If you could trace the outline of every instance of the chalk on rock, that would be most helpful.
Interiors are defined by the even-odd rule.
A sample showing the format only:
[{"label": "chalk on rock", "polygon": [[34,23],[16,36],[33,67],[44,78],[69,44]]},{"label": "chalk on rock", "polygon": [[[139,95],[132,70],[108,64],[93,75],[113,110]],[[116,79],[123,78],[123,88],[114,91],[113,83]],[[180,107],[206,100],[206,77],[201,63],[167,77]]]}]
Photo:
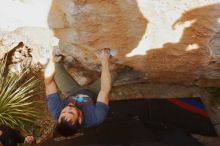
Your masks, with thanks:
[{"label": "chalk on rock", "polygon": [[117,56],[117,51],[112,49],[110,49],[110,55],[113,57]]}]

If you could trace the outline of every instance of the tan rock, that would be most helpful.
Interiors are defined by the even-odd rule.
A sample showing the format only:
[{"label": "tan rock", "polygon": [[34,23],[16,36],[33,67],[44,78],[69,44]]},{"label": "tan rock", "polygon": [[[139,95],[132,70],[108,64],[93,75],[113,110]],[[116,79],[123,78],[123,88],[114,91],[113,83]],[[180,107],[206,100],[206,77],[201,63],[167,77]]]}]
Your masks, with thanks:
[{"label": "tan rock", "polygon": [[[131,1],[128,3],[125,1],[86,1],[83,5],[81,4],[74,3],[74,1],[68,0],[63,1],[54,1],[54,6],[59,7],[56,9],[51,9],[51,19],[49,15],[49,23],[53,27],[53,21],[55,25],[54,30],[56,35],[61,41],[60,48],[64,53],[69,54],[73,56],[78,59],[81,63],[87,65],[87,67],[91,69],[95,69],[98,62],[94,54],[95,51],[101,48],[107,47],[115,50],[120,51],[120,49],[125,49],[135,47],[137,44],[139,39],[141,39],[146,27],[146,21],[140,12],[135,1]],[[56,19],[53,14],[58,12],[62,11],[63,15],[65,14],[65,17],[57,17]],[[56,22],[61,22],[61,18],[64,18],[62,23],[67,25],[63,27],[58,26]],[[121,57],[116,59],[120,60]],[[58,16],[61,16],[60,12]]]},{"label": "tan rock", "polygon": [[[146,74],[149,81],[153,82],[162,83],[190,85],[196,85],[210,87],[220,87],[219,81],[220,79],[219,66],[220,60],[219,45],[220,27],[219,23],[220,13],[220,7],[219,0],[190,0],[186,1],[182,0],[172,0],[168,1],[160,0],[155,1],[139,0],[116,0],[112,1],[106,0],[54,0],[8,1],[4,0],[0,2],[1,21],[0,29],[17,28],[14,32],[8,33],[0,33],[0,45],[1,49],[12,49],[22,42],[28,47],[33,48],[34,55],[33,60],[34,63],[41,62],[41,64],[45,64],[50,55],[52,48],[58,42],[53,36],[54,33],[60,40],[59,46],[62,52],[66,56],[72,56],[82,64],[86,68],[92,70],[98,70],[99,62],[93,53],[101,48],[108,47],[115,51],[115,55],[112,60],[113,68],[118,67],[114,64],[120,64],[129,66]],[[17,13],[5,17],[4,13],[9,13],[11,8],[21,13]],[[17,7],[7,8],[9,5],[14,6],[15,3]],[[38,12],[38,7],[42,8],[42,12]],[[47,28],[48,26],[54,30],[52,32]],[[6,9],[3,9],[4,5]]]},{"label": "tan rock", "polygon": [[54,46],[58,46],[58,39],[54,36],[52,31],[48,29],[39,27],[22,27],[18,28],[14,31],[6,32],[2,32],[0,36],[0,51],[4,51],[11,52],[12,57],[11,63],[12,61],[11,70],[15,72],[19,71],[25,66],[29,66],[30,64],[34,65],[38,64],[45,65],[48,61],[48,60],[52,55],[52,51]]},{"label": "tan rock", "polygon": [[33,49],[32,53],[33,57],[33,63],[35,64],[40,62],[41,64],[45,64],[52,54],[53,46],[57,46],[58,44],[58,39],[54,37],[53,32],[50,30],[45,28],[37,27],[20,27],[22,28],[17,28],[15,31],[15,33],[21,36],[22,36],[28,40],[25,44],[26,45]]},{"label": "tan rock", "polygon": [[[66,0],[64,1],[54,0],[51,9],[48,21],[55,34],[60,40],[60,48],[63,54],[71,55],[82,63],[86,67],[93,70],[96,69],[98,61],[93,53],[97,50],[106,47],[113,49],[118,54],[114,57],[113,62],[127,65],[135,69],[146,73],[148,79],[152,82],[182,84],[186,85],[213,86],[220,87],[218,83],[213,83],[213,80],[219,80],[218,62],[219,58],[216,49],[218,45],[218,41],[210,42],[216,35],[220,29],[219,21],[220,13],[220,9],[219,0],[211,0],[207,1],[201,0],[178,1],[176,0],[166,1],[160,0],[156,1],[130,0],[117,0],[113,1],[103,0]],[[216,62],[212,63],[212,56],[215,56]],[[209,55],[209,52],[214,52],[214,54]]]},{"label": "tan rock", "polygon": [[199,135],[191,135],[195,138],[201,143],[205,146],[216,146],[220,145],[220,138],[218,137],[211,137]]}]

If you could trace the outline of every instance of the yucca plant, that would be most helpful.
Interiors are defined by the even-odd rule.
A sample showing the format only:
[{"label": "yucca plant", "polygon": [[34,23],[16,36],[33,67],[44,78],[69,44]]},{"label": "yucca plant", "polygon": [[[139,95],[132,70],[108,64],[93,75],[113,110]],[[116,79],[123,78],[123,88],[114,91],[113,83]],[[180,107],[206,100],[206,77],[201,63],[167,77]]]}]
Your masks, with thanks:
[{"label": "yucca plant", "polygon": [[25,70],[18,74],[14,73],[11,72],[6,69],[7,68],[6,63],[7,58],[5,58],[0,61],[0,124],[4,124],[13,127],[19,128],[26,131],[27,133],[27,123],[31,123],[35,121],[38,117],[38,112],[36,111],[36,107],[35,105],[38,101],[32,99],[32,97],[36,96],[39,92],[39,81],[34,77],[30,77],[28,80],[27,74],[27,70]]}]

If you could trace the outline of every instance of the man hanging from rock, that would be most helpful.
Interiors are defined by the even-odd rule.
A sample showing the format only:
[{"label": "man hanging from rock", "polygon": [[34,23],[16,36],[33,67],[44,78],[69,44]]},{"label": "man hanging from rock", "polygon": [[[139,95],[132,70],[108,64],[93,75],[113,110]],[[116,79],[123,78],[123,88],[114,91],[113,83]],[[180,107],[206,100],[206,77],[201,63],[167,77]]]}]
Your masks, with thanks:
[{"label": "man hanging from rock", "polygon": [[[98,125],[102,123],[105,119],[107,115],[109,108],[108,103],[109,105],[109,95],[111,88],[111,74],[109,68],[110,49],[105,48],[98,51],[96,55],[101,62],[102,65],[101,78],[90,85],[86,87],[81,87],[67,72],[64,68],[61,61],[61,56],[56,57],[52,60],[50,60],[45,70],[45,81],[46,93],[48,101],[48,108],[53,117],[57,119],[57,126],[56,128],[57,132],[63,136],[69,136],[74,134],[81,128],[86,128]],[[58,88],[66,98],[62,100],[58,92]]]}]

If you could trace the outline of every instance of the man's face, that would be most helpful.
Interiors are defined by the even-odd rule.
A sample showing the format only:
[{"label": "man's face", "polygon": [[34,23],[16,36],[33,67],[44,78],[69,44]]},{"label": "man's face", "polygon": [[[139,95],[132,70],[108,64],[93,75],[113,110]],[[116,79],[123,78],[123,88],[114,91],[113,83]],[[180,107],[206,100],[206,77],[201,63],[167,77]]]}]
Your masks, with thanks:
[{"label": "man's face", "polygon": [[58,120],[59,123],[63,117],[66,121],[70,121],[73,125],[74,124],[78,122],[80,125],[82,122],[82,112],[76,107],[69,105],[65,107],[61,112],[60,116]]}]

